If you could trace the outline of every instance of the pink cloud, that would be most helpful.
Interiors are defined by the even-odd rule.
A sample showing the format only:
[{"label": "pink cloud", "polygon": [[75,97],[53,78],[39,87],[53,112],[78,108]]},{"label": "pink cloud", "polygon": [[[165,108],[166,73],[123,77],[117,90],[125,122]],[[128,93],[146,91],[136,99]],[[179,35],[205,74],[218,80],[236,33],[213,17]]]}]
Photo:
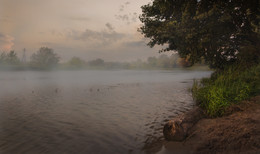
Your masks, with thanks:
[{"label": "pink cloud", "polygon": [[12,48],[14,44],[14,42],[13,44],[14,38],[12,36],[3,34],[4,33],[0,33],[0,51],[10,51]]}]

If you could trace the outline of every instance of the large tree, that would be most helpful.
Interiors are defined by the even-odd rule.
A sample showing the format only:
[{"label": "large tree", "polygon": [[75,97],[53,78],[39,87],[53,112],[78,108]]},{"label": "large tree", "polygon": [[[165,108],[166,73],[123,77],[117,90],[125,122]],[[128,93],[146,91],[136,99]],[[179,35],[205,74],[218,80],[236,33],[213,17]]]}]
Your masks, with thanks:
[{"label": "large tree", "polygon": [[238,62],[242,62],[246,64],[252,64],[259,63],[259,53],[260,43],[259,30],[260,32],[259,23],[260,19],[259,12],[259,0],[154,0],[152,3],[142,6],[142,14],[140,15],[140,19],[143,24],[140,28],[141,33],[146,37],[150,39],[149,46],[153,47],[156,45],[167,45],[160,52],[173,50],[178,52],[181,57],[188,59],[192,64],[200,61],[203,59],[213,68],[222,69],[226,66]]},{"label": "large tree", "polygon": [[46,47],[41,47],[38,51],[31,56],[31,62],[32,66],[36,67],[45,68],[49,68],[54,66],[58,64],[60,58],[58,57],[56,53],[54,53],[53,49]]}]

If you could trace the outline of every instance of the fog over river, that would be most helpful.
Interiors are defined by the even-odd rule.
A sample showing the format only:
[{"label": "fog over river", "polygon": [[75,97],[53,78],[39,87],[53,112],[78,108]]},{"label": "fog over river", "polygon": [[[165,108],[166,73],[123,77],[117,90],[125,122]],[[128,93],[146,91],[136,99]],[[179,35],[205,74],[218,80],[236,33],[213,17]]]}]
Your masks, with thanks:
[{"label": "fog over river", "polygon": [[165,122],[177,115],[191,109],[194,105],[191,95],[188,89],[191,87],[194,78],[200,78],[209,76],[211,72],[207,71],[167,70],[160,71],[114,70],[107,71],[99,70],[97,71],[91,70],[85,71],[5,71],[0,72],[0,153],[69,153],[101,153],[144,153],[142,148],[158,139],[163,138],[162,129]]}]

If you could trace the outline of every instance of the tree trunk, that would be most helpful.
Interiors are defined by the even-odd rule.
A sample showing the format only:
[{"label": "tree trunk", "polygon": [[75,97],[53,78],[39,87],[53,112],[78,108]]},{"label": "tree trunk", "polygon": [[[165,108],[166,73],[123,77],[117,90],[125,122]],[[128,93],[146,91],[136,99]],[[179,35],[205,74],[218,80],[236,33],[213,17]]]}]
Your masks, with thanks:
[{"label": "tree trunk", "polygon": [[163,132],[165,139],[171,141],[183,141],[188,135],[190,128],[192,128],[198,121],[204,117],[202,110],[198,107],[195,108],[185,114],[175,118],[166,123],[164,127]]}]

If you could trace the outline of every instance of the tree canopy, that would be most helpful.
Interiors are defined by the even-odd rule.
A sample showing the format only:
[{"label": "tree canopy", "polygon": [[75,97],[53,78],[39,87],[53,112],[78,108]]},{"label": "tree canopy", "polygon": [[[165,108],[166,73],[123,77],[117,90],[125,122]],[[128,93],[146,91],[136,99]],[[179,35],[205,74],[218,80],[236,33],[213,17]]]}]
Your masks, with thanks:
[{"label": "tree canopy", "polygon": [[71,58],[68,63],[69,63],[69,65],[76,67],[82,67],[86,62],[82,59],[78,57],[75,57],[75,56]]},{"label": "tree canopy", "polygon": [[98,58],[96,59],[88,62],[88,64],[91,66],[103,66],[104,64],[104,60],[100,58]]},{"label": "tree canopy", "polygon": [[189,60],[193,64],[202,60],[209,64],[211,68],[222,69],[226,66],[235,63],[244,63],[249,65],[259,63],[260,33],[260,29],[259,0],[154,0],[152,3],[142,6],[142,14],[140,15],[140,19],[143,24],[139,30],[145,37],[150,38],[149,46],[153,47],[156,45],[166,45],[166,48],[161,49],[159,52],[161,52],[173,50],[178,52],[180,56]]},{"label": "tree canopy", "polygon": [[9,65],[15,65],[20,64],[20,60],[19,60],[15,51],[13,50],[11,50],[11,51],[7,53],[3,52],[0,54],[0,64]]},{"label": "tree canopy", "polygon": [[38,51],[31,56],[31,64],[34,66],[44,68],[49,68],[54,66],[58,64],[60,58],[58,57],[56,53],[54,53],[53,49],[46,47],[41,47]]}]

